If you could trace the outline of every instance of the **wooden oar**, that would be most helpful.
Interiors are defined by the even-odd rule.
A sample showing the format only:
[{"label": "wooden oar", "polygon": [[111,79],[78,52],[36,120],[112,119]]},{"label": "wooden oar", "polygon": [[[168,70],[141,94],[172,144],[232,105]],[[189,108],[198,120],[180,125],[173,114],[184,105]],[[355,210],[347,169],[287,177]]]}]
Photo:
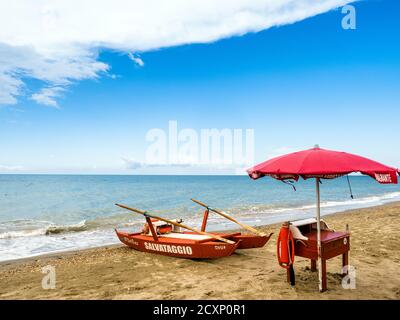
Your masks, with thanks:
[{"label": "wooden oar", "polygon": [[218,214],[235,223],[239,225],[243,228],[248,230],[261,236],[266,236],[266,234],[262,232],[261,232],[254,228],[250,226],[244,224],[238,221],[232,217],[228,215],[228,214],[217,209],[212,208],[205,204],[197,200],[192,198],[191,200],[196,203],[206,208],[207,209],[212,211]]},{"label": "wooden oar", "polygon": [[171,221],[167,219],[150,214],[146,211],[138,210],[140,209],[131,208],[121,204],[115,204],[120,207],[152,218],[163,221],[170,224],[190,230],[196,233],[208,236],[211,238],[230,244],[235,244],[235,242],[221,237],[217,235],[208,233],[206,232],[200,231],[190,227],[174,221]]}]

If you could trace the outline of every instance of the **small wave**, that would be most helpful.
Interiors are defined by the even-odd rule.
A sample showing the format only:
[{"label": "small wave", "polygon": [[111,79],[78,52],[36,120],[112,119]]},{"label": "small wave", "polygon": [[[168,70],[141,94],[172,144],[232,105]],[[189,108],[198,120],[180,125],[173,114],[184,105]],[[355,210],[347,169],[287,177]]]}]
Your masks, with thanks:
[{"label": "small wave", "polygon": [[71,232],[77,232],[84,231],[88,230],[88,225],[87,227],[86,222],[85,220],[78,223],[79,224],[70,225],[50,226],[46,229],[45,234],[46,235],[57,234]]},{"label": "small wave", "polygon": [[0,239],[6,239],[24,237],[41,236],[48,235],[65,233],[70,232],[78,232],[88,230],[86,223],[86,221],[82,221],[76,224],[66,225],[56,225],[49,222],[26,220],[25,225],[21,225],[21,221],[11,221],[3,224],[3,230],[5,226],[9,230],[11,230],[14,226],[15,230],[8,231],[0,232]]},{"label": "small wave", "polygon": [[40,229],[30,230],[12,231],[4,232],[0,233],[0,239],[6,239],[22,237],[28,237],[44,235],[46,231],[46,228],[42,228]]},{"label": "small wave", "polygon": [[0,239],[7,239],[23,237],[44,236],[57,235],[67,233],[73,233],[94,230],[113,228],[116,226],[123,227],[131,227],[144,223],[141,221],[130,219],[124,215],[117,216],[103,217],[95,218],[91,220],[83,220],[74,224],[57,224],[46,221],[24,220],[17,220],[0,223]]},{"label": "small wave", "polygon": [[[400,192],[392,192],[381,195],[377,196],[377,195],[359,198],[357,199],[341,201],[327,201],[321,202],[321,208],[331,208],[352,207],[356,208],[359,207],[364,207],[370,205],[375,205],[392,201],[400,198]],[[295,206],[283,206],[279,207],[262,205],[258,206],[238,207],[227,211],[230,212],[237,212],[241,216],[254,215],[262,213],[265,214],[276,214],[295,211],[306,211],[311,210],[315,208],[315,203],[310,204]]]},{"label": "small wave", "polygon": [[[331,207],[348,206],[348,205],[352,206],[363,205],[371,203],[387,202],[394,199],[399,198],[400,198],[400,192],[391,192],[393,193],[388,193],[378,196],[377,195],[359,198],[358,199],[356,198],[351,200],[339,201],[329,201],[323,202],[321,203],[321,207]],[[306,209],[309,209],[315,207],[315,206],[310,205],[309,206],[305,206],[302,208]]]}]

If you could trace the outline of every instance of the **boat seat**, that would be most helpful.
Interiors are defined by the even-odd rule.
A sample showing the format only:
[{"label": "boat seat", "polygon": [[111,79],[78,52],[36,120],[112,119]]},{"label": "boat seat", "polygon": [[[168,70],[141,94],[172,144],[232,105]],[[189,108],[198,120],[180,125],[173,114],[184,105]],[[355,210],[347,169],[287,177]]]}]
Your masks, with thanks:
[{"label": "boat seat", "polygon": [[158,237],[169,238],[173,238],[189,240],[198,241],[204,240],[208,240],[208,239],[212,240],[213,238],[210,237],[205,235],[195,234],[180,233],[176,233],[172,232],[167,234],[158,235]]},{"label": "boat seat", "polygon": [[[164,221],[152,221],[152,224],[154,228],[155,229],[159,228],[158,227],[171,226],[173,232],[180,232],[181,230],[182,229],[178,226],[168,223]],[[171,221],[178,223],[180,223],[184,221],[181,219],[171,219]],[[149,228],[147,233],[144,233],[147,235],[152,236],[152,234],[150,228]],[[159,235],[158,232],[157,234]]]}]

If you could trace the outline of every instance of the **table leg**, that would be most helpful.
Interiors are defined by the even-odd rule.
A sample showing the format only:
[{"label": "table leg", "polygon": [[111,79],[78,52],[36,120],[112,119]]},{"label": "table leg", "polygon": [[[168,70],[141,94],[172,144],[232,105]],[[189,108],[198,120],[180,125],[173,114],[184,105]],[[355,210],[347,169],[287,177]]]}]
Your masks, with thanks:
[{"label": "table leg", "polygon": [[316,260],[311,259],[311,271],[314,272],[317,270],[317,265]]},{"label": "table leg", "polygon": [[[348,252],[347,252],[342,255],[342,267],[348,266],[348,256]],[[342,275],[344,276],[348,274],[348,267],[346,269],[342,269]]]},{"label": "table leg", "polygon": [[321,263],[322,265],[322,292],[326,291],[327,289],[327,285],[326,268],[326,260],[322,259]]}]

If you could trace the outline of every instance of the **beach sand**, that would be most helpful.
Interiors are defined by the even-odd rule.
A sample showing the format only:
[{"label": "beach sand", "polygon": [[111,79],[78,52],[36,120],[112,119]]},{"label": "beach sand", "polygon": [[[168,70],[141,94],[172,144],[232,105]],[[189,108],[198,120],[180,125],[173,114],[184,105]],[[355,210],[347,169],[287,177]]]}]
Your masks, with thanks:
[{"label": "beach sand", "polygon": [[[341,283],[341,256],[327,261],[328,281],[328,292],[318,293],[318,273],[309,271],[309,260],[297,257],[295,262],[296,280],[296,287],[292,289],[286,281],[286,271],[278,265],[276,257],[276,241],[279,225],[259,228],[275,234],[264,248],[239,251],[231,256],[223,259],[195,261],[139,252],[123,246],[114,246],[46,256],[10,262],[0,263],[0,299],[297,299],[400,299],[400,202],[377,207],[353,210],[324,217],[331,228],[344,231],[346,223],[350,225],[351,239],[350,264],[356,268],[356,289],[343,289]],[[56,271],[56,289],[42,290],[42,266],[53,265]]]}]

